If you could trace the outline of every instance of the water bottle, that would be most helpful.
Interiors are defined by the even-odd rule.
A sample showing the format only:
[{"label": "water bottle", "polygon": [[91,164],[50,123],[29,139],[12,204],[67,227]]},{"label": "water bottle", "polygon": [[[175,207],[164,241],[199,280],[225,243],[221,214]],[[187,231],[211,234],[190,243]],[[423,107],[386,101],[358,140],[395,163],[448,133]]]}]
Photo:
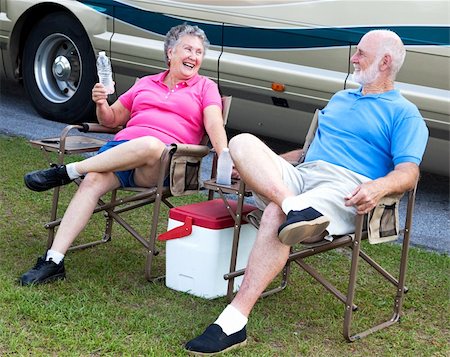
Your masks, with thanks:
[{"label": "water bottle", "polygon": [[114,93],[114,85],[112,77],[112,71],[110,61],[108,57],[106,55],[105,51],[100,51],[97,60],[97,68],[99,80],[100,83],[104,85],[107,90],[107,93],[110,94]]},{"label": "water bottle", "polygon": [[228,148],[224,148],[219,156],[217,168],[217,173],[216,182],[217,184],[226,185],[231,185],[231,176],[233,164]]}]

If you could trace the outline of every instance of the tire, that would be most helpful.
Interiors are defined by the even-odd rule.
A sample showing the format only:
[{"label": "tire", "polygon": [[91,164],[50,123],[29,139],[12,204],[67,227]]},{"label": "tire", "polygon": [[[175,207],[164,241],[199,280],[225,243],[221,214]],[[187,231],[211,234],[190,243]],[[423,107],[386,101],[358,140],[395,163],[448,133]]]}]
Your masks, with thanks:
[{"label": "tire", "polygon": [[45,118],[56,121],[68,123],[77,123],[83,121],[89,121],[95,118],[95,105],[91,98],[91,90],[97,80],[95,56],[89,40],[84,29],[76,19],[63,12],[57,12],[48,15],[40,20],[32,30],[30,36],[26,39],[23,54],[23,81],[25,89],[29,96],[35,109]]}]

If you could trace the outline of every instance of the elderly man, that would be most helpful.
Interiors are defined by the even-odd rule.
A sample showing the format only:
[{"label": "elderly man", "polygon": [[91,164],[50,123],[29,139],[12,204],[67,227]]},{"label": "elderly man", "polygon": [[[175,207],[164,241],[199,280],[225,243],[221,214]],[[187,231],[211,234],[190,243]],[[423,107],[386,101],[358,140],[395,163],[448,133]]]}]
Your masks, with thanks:
[{"label": "elderly man", "polygon": [[230,141],[230,151],[240,176],[255,193],[258,206],[265,209],[256,241],[251,253],[241,288],[234,299],[204,333],[186,344],[186,350],[206,354],[212,354],[246,344],[246,326],[249,314],[260,295],[286,263],[291,245],[308,240],[321,239],[325,234],[338,235],[353,232],[355,215],[369,212],[383,196],[403,192],[414,187],[419,175],[419,165],[426,146],[428,131],[417,107],[403,97],[394,87],[394,80],[405,59],[405,50],[401,39],[393,32],[386,30],[375,30],[363,35],[351,60],[354,66],[353,80],[361,85],[360,89],[340,91],[332,97],[329,103],[319,114],[318,130],[303,164],[294,167],[286,161],[299,157],[299,150],[278,156],[274,153],[257,138],[249,134],[241,134]]}]

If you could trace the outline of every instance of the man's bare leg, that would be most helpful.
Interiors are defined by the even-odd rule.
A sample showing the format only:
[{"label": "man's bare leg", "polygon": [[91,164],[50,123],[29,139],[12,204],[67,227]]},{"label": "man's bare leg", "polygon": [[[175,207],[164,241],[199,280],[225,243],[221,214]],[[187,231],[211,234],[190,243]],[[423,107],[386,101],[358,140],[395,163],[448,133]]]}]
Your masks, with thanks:
[{"label": "man's bare leg", "polygon": [[276,154],[260,140],[256,137],[250,134],[241,134],[232,138],[229,143],[230,151],[233,161],[241,177],[249,188],[260,195],[264,196],[268,201],[277,203],[281,208],[283,200],[288,197],[295,195],[287,188],[282,179],[281,169],[278,160],[278,155]]},{"label": "man's bare leg", "polygon": [[286,221],[278,227],[278,237],[282,243],[291,246],[297,243],[307,240],[311,237],[321,237],[329,224],[329,219],[320,212],[313,208],[310,202],[304,201],[298,193],[293,193],[283,181],[280,158],[260,140],[251,134],[241,134],[230,140],[230,152],[237,169],[241,177],[246,183],[248,187],[258,194],[265,197],[267,201],[276,203],[283,211],[287,216]]},{"label": "man's bare leg", "polygon": [[216,352],[224,351],[244,345],[246,341],[246,325],[248,316],[259,297],[273,279],[283,268],[289,255],[290,247],[279,242],[277,238],[277,227],[286,217],[277,204],[270,203],[265,210],[261,222],[256,241],[252,249],[244,276],[242,286],[230,305],[228,305],[215,322],[206,329],[203,334],[187,343],[185,349],[206,354]]},{"label": "man's bare leg", "polygon": [[248,317],[253,307],[260,296],[271,282],[285,266],[290,251],[290,247],[281,243],[277,237],[277,227],[284,221],[285,216],[280,207],[270,202],[264,211],[257,237],[251,252],[242,284],[231,304],[244,315]]}]

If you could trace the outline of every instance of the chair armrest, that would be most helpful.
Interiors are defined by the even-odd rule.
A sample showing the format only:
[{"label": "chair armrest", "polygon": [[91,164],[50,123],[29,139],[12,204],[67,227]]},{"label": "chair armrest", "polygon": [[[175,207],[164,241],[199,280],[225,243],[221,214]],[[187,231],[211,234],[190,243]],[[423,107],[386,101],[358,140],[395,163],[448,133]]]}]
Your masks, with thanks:
[{"label": "chair armrest", "polygon": [[[395,194],[382,197],[374,208],[367,214],[357,214],[355,222],[355,233],[357,234],[363,232],[366,234],[371,244],[383,243],[397,239],[398,235],[403,231],[400,225],[399,218],[399,209],[400,201],[404,194],[404,193],[400,194]],[[407,211],[408,221],[410,222],[412,213],[412,209],[415,197],[415,192],[416,188],[406,191],[408,194],[408,207]],[[410,228],[405,226],[405,230]]]},{"label": "chair armrest", "polygon": [[[201,160],[210,152],[210,148],[204,145],[182,144],[171,144],[170,146],[166,147],[161,156],[161,172],[164,176],[168,171],[170,182],[170,191],[173,196],[178,196],[197,193],[201,186],[201,181],[200,177],[201,169]],[[160,175],[159,180],[161,184],[164,177]]]},{"label": "chair armrest", "polygon": [[79,131],[85,133],[89,132],[96,133],[105,133],[114,134],[118,132],[124,128],[121,126],[114,128],[110,128],[97,123],[81,123],[80,126]]},{"label": "chair armrest", "polygon": [[172,147],[171,151],[172,155],[176,153],[177,156],[200,156],[202,157],[208,155],[211,149],[207,146],[203,145],[187,144],[171,144]]}]

